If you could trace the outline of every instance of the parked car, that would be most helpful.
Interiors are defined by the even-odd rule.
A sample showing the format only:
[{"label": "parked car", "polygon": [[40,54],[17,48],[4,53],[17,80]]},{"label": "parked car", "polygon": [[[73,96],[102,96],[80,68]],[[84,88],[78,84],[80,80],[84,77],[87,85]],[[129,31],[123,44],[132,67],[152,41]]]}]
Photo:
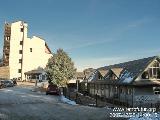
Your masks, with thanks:
[{"label": "parked car", "polygon": [[4,80],[0,80],[0,89],[5,87],[4,85],[4,81],[3,83]]},{"label": "parked car", "polygon": [[47,88],[46,93],[47,96],[49,94],[54,95],[60,95],[60,91],[57,85],[50,83]]},{"label": "parked car", "polygon": [[6,85],[6,84],[5,80],[0,80],[1,89],[2,88],[8,87]]},{"label": "parked car", "polygon": [[13,87],[14,85],[13,81],[11,80],[1,80],[1,82],[2,88],[9,87]]}]

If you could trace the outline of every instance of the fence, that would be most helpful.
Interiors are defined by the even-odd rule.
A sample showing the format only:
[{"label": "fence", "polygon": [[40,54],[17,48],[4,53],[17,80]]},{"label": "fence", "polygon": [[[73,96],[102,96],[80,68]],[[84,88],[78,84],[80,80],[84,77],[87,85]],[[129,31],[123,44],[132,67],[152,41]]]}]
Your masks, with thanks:
[{"label": "fence", "polygon": [[70,91],[69,89],[65,88],[63,88],[63,95],[67,98],[74,101],[78,104],[89,106],[101,107],[105,107],[106,105],[110,105],[110,106],[112,105],[108,103],[103,99],[101,98],[97,95],[91,97],[87,95],[80,93],[76,91]]}]

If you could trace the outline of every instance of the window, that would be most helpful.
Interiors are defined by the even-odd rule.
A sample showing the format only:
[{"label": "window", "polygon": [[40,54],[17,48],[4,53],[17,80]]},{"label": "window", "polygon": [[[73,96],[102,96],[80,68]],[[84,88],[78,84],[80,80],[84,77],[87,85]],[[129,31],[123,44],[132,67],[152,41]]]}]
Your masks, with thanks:
[{"label": "window", "polygon": [[117,85],[114,89],[114,92],[117,93],[118,93],[118,90]]},{"label": "window", "polygon": [[111,71],[109,73],[105,78],[105,79],[116,80],[117,78],[115,74]]},{"label": "window", "polygon": [[101,90],[104,90],[104,85],[101,85]]},{"label": "window", "polygon": [[19,63],[22,63],[22,59],[19,59]]},{"label": "window", "polygon": [[24,32],[24,28],[21,28],[20,31],[23,32]]},{"label": "window", "polygon": [[156,61],[154,61],[153,65],[148,69],[149,77],[150,78],[160,79],[160,68],[159,63],[156,59]]},{"label": "window", "polygon": [[103,78],[100,74],[98,77],[99,80],[102,80]]},{"label": "window", "polygon": [[21,73],[21,69],[18,69],[18,73]]},{"label": "window", "polygon": [[132,94],[132,89],[130,88],[127,89],[127,94],[130,95]]},{"label": "window", "polygon": [[23,41],[20,41],[20,45],[23,45]]},{"label": "window", "polygon": [[123,94],[125,93],[123,88],[120,88],[120,93]]},{"label": "window", "polygon": [[30,52],[32,52],[32,48],[30,48]]},{"label": "window", "polygon": [[22,50],[19,50],[19,54],[22,54]]},{"label": "window", "polygon": [[149,75],[147,71],[145,71],[142,75],[142,77],[141,75],[142,79],[149,79]]},{"label": "window", "polygon": [[10,40],[10,36],[6,36],[6,40]]}]

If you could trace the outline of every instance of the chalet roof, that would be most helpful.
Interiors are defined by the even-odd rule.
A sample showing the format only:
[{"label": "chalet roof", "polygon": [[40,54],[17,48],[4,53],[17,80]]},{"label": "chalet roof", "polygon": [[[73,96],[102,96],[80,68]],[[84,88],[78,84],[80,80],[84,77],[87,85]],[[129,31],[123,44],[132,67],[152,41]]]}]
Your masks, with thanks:
[{"label": "chalet roof", "polygon": [[154,57],[142,58],[144,59],[135,60],[131,61],[118,64],[103,67],[96,69],[100,71],[100,70],[104,70],[104,69],[108,70],[112,70],[117,77],[119,77],[119,79],[115,81],[113,79],[112,81],[108,79],[104,80],[107,82],[111,82],[111,84],[113,80],[114,81],[113,84],[117,83],[118,84],[129,84],[133,82],[145,69],[152,61],[160,57],[156,56],[152,56]]},{"label": "chalet roof", "polygon": [[76,72],[76,77],[79,78],[84,78],[85,76],[83,72]]},{"label": "chalet roof", "polygon": [[154,57],[150,57],[136,60],[131,61],[118,64],[107,66],[99,68],[100,69],[116,69],[114,68],[118,69],[116,68],[121,68],[125,70],[130,71],[132,73],[133,73],[134,76],[141,72],[142,71],[156,58],[158,57],[156,56],[152,56]]},{"label": "chalet roof", "polygon": [[111,69],[116,76],[119,77],[123,69],[124,68],[113,68]]},{"label": "chalet roof", "polygon": [[109,70],[104,69],[100,69],[98,70],[103,77],[107,74]]}]

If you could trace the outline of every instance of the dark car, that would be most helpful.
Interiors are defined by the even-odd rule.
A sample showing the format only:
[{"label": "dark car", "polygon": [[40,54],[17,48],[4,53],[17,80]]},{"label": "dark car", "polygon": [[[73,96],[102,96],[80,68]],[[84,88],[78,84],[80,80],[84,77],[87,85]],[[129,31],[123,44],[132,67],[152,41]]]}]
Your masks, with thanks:
[{"label": "dark car", "polygon": [[5,87],[4,82],[4,80],[0,80],[0,88],[4,88]]},{"label": "dark car", "polygon": [[57,85],[53,84],[49,84],[46,91],[46,95],[50,94],[53,95],[60,95],[60,91]]},{"label": "dark car", "polygon": [[2,88],[6,88],[7,87],[6,83],[6,80],[0,80],[0,87]]},{"label": "dark car", "polygon": [[3,87],[13,87],[14,85],[13,81],[11,80],[2,80],[1,83]]}]

